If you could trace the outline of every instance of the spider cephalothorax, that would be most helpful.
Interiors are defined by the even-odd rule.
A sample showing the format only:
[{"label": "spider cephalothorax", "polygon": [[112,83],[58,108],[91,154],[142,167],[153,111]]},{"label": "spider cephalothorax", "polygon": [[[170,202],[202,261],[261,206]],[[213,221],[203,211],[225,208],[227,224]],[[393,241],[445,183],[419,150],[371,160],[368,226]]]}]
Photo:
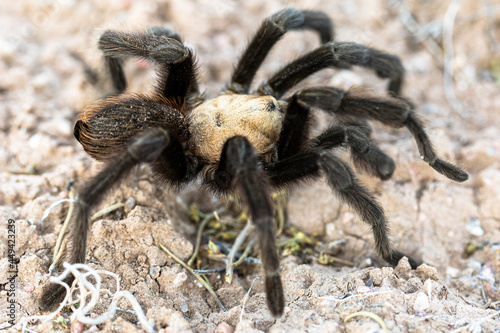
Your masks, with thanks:
[{"label": "spider cephalothorax", "polygon": [[[244,136],[248,139],[259,155],[267,156],[276,154],[276,146],[282,126],[286,102],[279,102],[272,96],[244,95],[233,95],[226,94],[205,102],[192,110],[189,117],[191,140],[190,151],[207,163],[217,164],[226,141],[237,135]],[[266,157],[267,162],[273,160]]]},{"label": "spider cephalothorax", "polygon": [[[328,17],[321,12],[284,9],[266,19],[245,51],[222,95],[205,101],[198,89],[193,52],[183,45],[177,34],[165,28],[153,28],[141,33],[105,32],[98,40],[117,93],[86,108],[75,125],[74,135],[91,156],[105,163],[105,168],[79,190],[75,212],[71,215],[71,225],[65,236],[65,254],[56,264],[66,261],[75,263],[84,261],[90,209],[98,204],[109,189],[123,178],[130,169],[141,163],[149,163],[158,179],[174,186],[182,186],[202,176],[204,186],[218,193],[236,193],[246,205],[257,230],[265,276],[265,285],[269,310],[277,317],[283,313],[284,299],[273,227],[273,212],[270,195],[272,188],[281,187],[324,175],[333,191],[372,227],[377,251],[390,265],[395,265],[404,254],[391,248],[384,211],[371,194],[359,183],[350,167],[333,153],[334,148],[350,146],[354,165],[383,180],[392,176],[395,166],[392,159],[371,143],[369,137],[371,130],[366,120],[375,120],[394,127],[407,127],[414,137],[423,160],[440,173],[455,181],[466,181],[468,174],[453,165],[438,158],[411,104],[400,96],[404,70],[398,57],[355,43],[333,41],[333,27]],[[311,29],[319,34],[322,45],[285,66],[254,92],[250,92],[250,85],[257,70],[273,45],[288,31],[296,29]],[[388,79],[388,96],[377,96],[365,89],[357,88],[346,91],[333,87],[311,87],[296,91],[283,101],[282,96],[307,76],[325,68],[348,68],[354,65],[366,67],[374,71],[381,78]],[[125,94],[126,82],[121,63],[122,59],[131,56],[141,57],[156,63],[159,78],[155,93],[149,95]],[[311,108],[322,110],[339,118],[344,125],[331,127],[318,136],[310,137]],[[51,286],[42,296],[42,305],[49,306],[57,302],[65,290],[59,286]],[[410,258],[410,264],[415,268],[419,261]]]}]

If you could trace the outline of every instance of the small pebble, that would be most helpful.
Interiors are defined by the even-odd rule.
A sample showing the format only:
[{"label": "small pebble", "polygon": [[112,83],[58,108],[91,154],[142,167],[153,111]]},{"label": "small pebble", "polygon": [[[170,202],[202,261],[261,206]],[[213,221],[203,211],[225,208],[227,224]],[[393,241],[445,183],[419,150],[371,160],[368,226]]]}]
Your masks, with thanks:
[{"label": "small pebble", "polygon": [[484,264],[483,266],[482,264],[480,271],[480,275],[491,284],[494,285],[495,283],[495,279],[493,266],[490,264]]},{"label": "small pebble", "polygon": [[82,323],[78,321],[75,321],[71,323],[71,332],[76,333],[84,332],[83,331],[83,325]]},{"label": "small pebble", "polygon": [[373,266],[373,262],[371,258],[366,258],[364,261],[366,266],[369,267]]},{"label": "small pebble", "polygon": [[183,284],[183,282],[187,280],[187,275],[184,271],[179,273],[178,272],[177,276],[174,281],[173,284],[177,287]]},{"label": "small pebble", "polygon": [[343,217],[342,222],[344,223],[348,223],[352,221],[354,219],[355,215],[352,213],[348,212],[343,215]]},{"label": "small pebble", "polygon": [[395,268],[395,272],[397,276],[406,280],[410,279],[411,273],[411,266],[407,257],[403,257]]},{"label": "small pebble", "polygon": [[158,278],[160,270],[160,268],[156,266],[152,266],[154,267],[151,267],[149,272],[150,276],[154,279]]},{"label": "small pebble", "polygon": [[232,333],[234,332],[234,328],[225,322],[221,322],[218,326],[216,332],[217,333]]},{"label": "small pebble", "polygon": [[16,50],[16,46],[14,43],[2,38],[1,40],[0,38],[0,58],[5,61],[12,61],[15,57],[17,53]]},{"label": "small pebble", "polygon": [[459,276],[460,272],[460,270],[456,268],[452,267],[447,267],[446,272],[447,277],[452,278],[457,278]]},{"label": "small pebble", "polygon": [[429,308],[430,304],[429,303],[428,298],[426,294],[422,292],[419,292],[415,300],[414,308],[415,312],[422,312]]},{"label": "small pebble", "polygon": [[129,197],[125,203],[125,204],[129,209],[133,209],[135,207],[136,203],[136,201],[134,197]]},{"label": "small pebble", "polygon": [[25,287],[23,290],[26,292],[33,292],[35,290],[35,286],[27,286],[29,287]]},{"label": "small pebble", "polygon": [[31,83],[34,88],[40,90],[45,88],[50,82],[53,77],[50,73],[44,72],[41,73],[35,76],[31,79]]},{"label": "small pebble", "polygon": [[484,231],[480,224],[480,220],[478,218],[472,217],[466,225],[466,230],[471,234],[479,237],[483,235],[484,233]]},{"label": "small pebble", "polygon": [[138,263],[142,265],[144,265],[146,263],[147,259],[148,258],[144,255],[139,255],[137,259]]},{"label": "small pebble", "polygon": [[416,272],[418,277],[420,277],[423,281],[429,279],[431,279],[438,282],[439,278],[436,268],[428,265],[424,263],[417,268]]},{"label": "small pebble", "polygon": [[55,125],[55,129],[60,135],[65,136],[69,136],[73,134],[73,124],[69,120],[62,118],[58,118]]},{"label": "small pebble", "polygon": [[371,288],[367,286],[358,286],[356,289],[356,293],[359,294],[363,294],[371,292]]}]

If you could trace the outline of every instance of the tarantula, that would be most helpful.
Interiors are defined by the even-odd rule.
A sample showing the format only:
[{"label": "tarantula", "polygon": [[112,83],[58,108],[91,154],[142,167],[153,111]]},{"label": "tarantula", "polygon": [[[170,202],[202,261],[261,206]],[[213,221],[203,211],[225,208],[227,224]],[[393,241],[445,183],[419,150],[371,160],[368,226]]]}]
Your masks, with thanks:
[{"label": "tarantula", "polygon": [[[382,208],[371,193],[360,184],[351,168],[333,153],[334,148],[349,146],[355,166],[383,180],[390,178],[395,168],[395,162],[369,140],[371,129],[366,121],[375,120],[393,127],[406,127],[414,137],[423,160],[440,173],[453,180],[461,182],[469,178],[466,172],[436,156],[429,139],[411,104],[400,95],[404,73],[399,57],[357,43],[333,41],[333,24],[322,11],[284,9],[265,19],[244,52],[222,94],[206,101],[198,89],[194,54],[182,41],[178,34],[166,28],[152,28],[140,33],[107,31],[99,38],[99,47],[103,54],[117,94],[87,107],[79,116],[73,134],[89,155],[105,164],[104,168],[78,191],[76,207],[66,239],[65,252],[60,262],[80,263],[85,261],[86,241],[89,225],[89,211],[134,167],[142,163],[148,163],[159,181],[174,187],[180,187],[201,176],[203,186],[219,194],[235,193],[247,206],[258,235],[264,272],[268,307],[273,316],[282,316],[285,302],[280,274],[280,265],[273,227],[273,207],[270,193],[273,188],[285,187],[306,180],[325,176],[333,191],[358,214],[373,229],[376,251],[390,264],[395,266],[404,254],[392,248],[388,235],[388,224]],[[286,65],[255,91],[250,92],[251,83],[257,70],[274,44],[289,30],[310,29],[320,34],[321,46]],[[388,79],[388,96],[377,96],[365,89],[357,88],[346,91],[333,87],[308,87],[295,92],[283,99],[284,94],[308,76],[324,68],[347,68],[361,66],[371,69],[381,78]],[[140,57],[152,62],[157,66],[158,78],[155,92],[149,95],[124,93],[127,85],[121,62],[125,57]],[[343,119],[342,125],[332,127],[315,137],[310,137],[311,109],[318,109]],[[41,304],[46,307],[54,305],[65,291],[60,285],[50,285],[42,297]],[[411,267],[416,268],[420,262],[410,258]]]}]

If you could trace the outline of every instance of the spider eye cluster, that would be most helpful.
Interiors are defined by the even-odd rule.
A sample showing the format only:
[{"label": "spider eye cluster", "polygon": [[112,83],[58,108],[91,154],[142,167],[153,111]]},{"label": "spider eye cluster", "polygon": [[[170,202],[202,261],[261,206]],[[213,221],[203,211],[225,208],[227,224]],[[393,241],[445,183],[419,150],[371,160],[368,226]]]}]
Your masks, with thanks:
[{"label": "spider eye cluster", "polygon": [[273,103],[275,102],[269,102],[267,105],[267,111],[271,112],[275,111],[276,107],[277,106]]}]

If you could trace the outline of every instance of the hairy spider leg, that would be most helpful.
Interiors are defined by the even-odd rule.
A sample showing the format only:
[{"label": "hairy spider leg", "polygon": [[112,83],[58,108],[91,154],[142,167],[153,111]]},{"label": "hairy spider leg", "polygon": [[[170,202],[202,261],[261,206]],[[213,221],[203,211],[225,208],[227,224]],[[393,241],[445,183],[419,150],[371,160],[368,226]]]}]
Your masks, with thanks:
[{"label": "hairy spider leg", "polygon": [[388,91],[397,96],[400,93],[404,77],[404,69],[399,58],[394,55],[388,54],[376,49],[364,46],[360,44],[349,42],[328,42],[299,58],[287,65],[275,74],[265,83],[259,87],[258,92],[262,95],[271,95],[278,99],[287,91],[299,82],[317,71],[327,68],[349,68],[354,65],[362,66],[374,70],[379,78],[389,78]]},{"label": "hairy spider leg", "polygon": [[366,133],[357,126],[345,126],[341,125],[335,127],[329,128],[316,138],[311,146],[327,149],[335,147],[339,144],[346,143],[351,149],[351,157],[355,166],[360,169],[382,180],[386,180],[391,177],[395,169],[395,162],[379,148],[371,142]]},{"label": "hairy spider leg", "polygon": [[[113,85],[115,89],[115,94],[120,94],[124,92],[127,86],[126,78],[123,70],[121,58],[105,55],[104,58],[106,67],[110,73]],[[167,37],[172,38],[182,43],[180,36],[174,31],[170,29],[162,27],[153,27],[149,29],[149,30],[152,35],[159,36],[163,36]]]},{"label": "hairy spider leg", "polygon": [[307,29],[315,30],[319,35],[322,43],[325,43],[333,39],[333,25],[329,17],[321,11],[303,10],[304,11],[288,8],[276,13],[265,19],[242,55],[235,69],[230,82],[226,85],[226,89],[232,92],[245,94],[248,93],[251,83],[258,69],[271,49],[281,37],[290,30]]},{"label": "hairy spider leg", "polygon": [[98,43],[99,48],[104,54],[107,67],[110,72],[114,87],[117,93],[122,93],[126,88],[126,81],[122,66],[122,59],[130,56],[143,58],[153,62],[158,66],[158,79],[156,91],[167,98],[178,98],[182,99],[199,94],[196,78],[196,67],[194,57],[191,51],[183,45],[179,35],[170,29],[159,27],[155,27],[139,33],[129,33],[114,31],[107,31],[102,34]]},{"label": "hairy spider leg", "polygon": [[[314,144],[315,147],[332,148],[344,144],[351,146],[351,155],[356,166],[369,173],[383,180],[385,180],[391,177],[395,168],[395,164],[393,160],[381,150],[371,143],[365,129],[355,124],[350,124],[332,128],[323,133]],[[321,88],[307,88],[297,92],[290,98],[283,125],[278,142],[278,159],[280,160],[291,156],[297,152],[306,149],[310,146],[309,137],[309,117],[311,106],[322,110],[323,98],[322,94],[314,94],[317,90],[321,91]],[[385,108],[394,107],[394,104],[401,105],[405,104],[397,99],[389,99]],[[329,105],[330,108],[335,108],[335,105]],[[334,139],[334,142],[328,141]]]},{"label": "hairy spider leg", "polygon": [[[168,130],[161,128],[157,128],[144,131],[135,136],[129,143],[125,151],[108,161],[103,169],[83,186],[77,195],[74,214],[72,214],[68,230],[64,237],[62,248],[65,248],[65,252],[55,266],[60,269],[63,262],[76,263],[84,263],[85,259],[87,236],[89,228],[89,220],[90,210],[101,202],[105,195],[129,173],[132,168],[141,163],[153,163],[170,146],[177,141],[176,137],[169,134]],[[43,291],[40,301],[40,306],[45,309],[50,309],[63,300],[66,290],[61,284],[51,284]],[[70,285],[74,279],[73,275],[66,277],[65,282]]]},{"label": "hairy spider leg", "polygon": [[240,135],[231,138],[225,143],[218,166],[209,179],[205,179],[206,185],[212,188],[220,187],[219,191],[226,191],[230,188],[235,188],[242,199],[248,206],[250,216],[258,234],[262,261],[265,275],[265,287],[268,307],[273,316],[278,317],[283,314],[284,306],[284,297],[282,284],[280,276],[280,266],[278,253],[275,240],[275,233],[273,227],[274,215],[267,175],[260,171],[258,155],[248,140]]},{"label": "hairy spider leg", "polygon": [[[397,128],[405,126],[411,133],[415,140],[422,159],[438,172],[450,179],[455,181],[462,182],[468,179],[468,174],[456,166],[437,157],[430,140],[412,106],[401,99],[374,95],[369,90],[360,88],[355,88],[348,91],[333,87],[315,87],[303,89],[298,93],[302,102],[312,107],[318,108],[332,114],[348,115],[352,115],[361,119],[374,120],[378,121],[386,125]],[[365,160],[358,155],[354,154],[355,161],[365,169],[371,173],[379,176],[383,179],[384,175],[379,168],[373,170],[374,163],[377,162],[379,154],[373,156],[374,160],[369,159]]]},{"label": "hairy spider leg", "polygon": [[[306,152],[301,152],[266,167],[266,171],[270,178],[271,185],[279,187],[321,176],[321,170],[326,177],[330,186],[334,192],[341,200],[349,205],[361,218],[364,222],[371,226],[374,235],[376,251],[390,264],[395,266],[403,256],[407,256],[413,269],[417,267],[422,263],[392,248],[388,235],[389,229],[386,217],[382,208],[370,192],[359,183],[350,167],[330,151],[320,148],[316,148]],[[339,137],[336,133],[332,133],[332,143],[336,141],[340,143]]]},{"label": "hairy spider leg", "polygon": [[[355,210],[365,222],[372,226],[375,237],[377,251],[388,263],[395,265],[404,256],[401,252],[391,249],[388,235],[387,221],[381,207],[367,190],[359,184],[350,168],[327,150],[346,144],[350,146],[355,165],[359,166],[382,179],[390,178],[394,170],[394,161],[377,147],[372,145],[366,134],[359,128],[355,126],[339,126],[328,129],[312,140],[308,140],[308,118],[311,107],[321,107],[322,103],[326,103],[321,94],[315,96],[315,90],[320,88],[313,88],[300,91],[293,95],[290,100],[278,145],[279,162],[265,167],[271,178],[272,185],[281,187],[306,179],[319,177],[321,169],[325,173],[333,190],[338,194],[340,198]],[[407,256],[415,269],[420,263],[416,260]],[[388,105],[392,102],[398,104],[404,103],[396,99],[389,99]],[[309,148],[305,152],[304,147]]]}]

